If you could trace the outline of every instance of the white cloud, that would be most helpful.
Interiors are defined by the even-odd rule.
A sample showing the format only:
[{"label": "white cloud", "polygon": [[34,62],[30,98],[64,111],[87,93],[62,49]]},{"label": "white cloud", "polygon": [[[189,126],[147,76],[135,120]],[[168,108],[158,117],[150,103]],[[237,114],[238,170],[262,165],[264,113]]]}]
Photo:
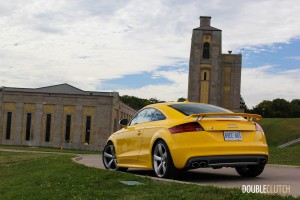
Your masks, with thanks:
[{"label": "white cloud", "polygon": [[286,58],[293,60],[300,61],[300,56],[291,56]]},{"label": "white cloud", "polygon": [[[39,87],[66,82],[85,90],[94,90],[101,84],[101,80],[121,77],[127,74],[134,74],[147,71],[153,72],[161,66],[172,66],[181,61],[186,62],[189,58],[192,29],[199,26],[199,15],[205,15],[212,16],[212,26],[223,29],[223,51],[230,49],[237,51],[241,48],[288,41],[293,38],[300,37],[300,4],[295,0],[280,1],[268,0],[240,1],[236,0],[222,1],[216,0],[208,1],[189,0],[145,1],[133,0],[129,1],[83,0],[66,1],[28,0],[0,1],[0,79],[1,85],[16,87]],[[175,100],[182,96],[186,96],[187,90],[187,72],[176,71],[166,72],[175,79],[180,77],[180,82],[176,81],[173,85],[157,86],[147,86],[149,91],[154,90],[158,99]],[[135,91],[136,96],[145,96],[145,87]]]},{"label": "white cloud", "polygon": [[264,100],[272,100],[278,98],[282,98],[290,101],[294,99],[299,99],[300,95],[300,91],[298,86],[300,78],[300,69],[296,69],[292,70],[276,72],[273,66],[262,66],[254,68],[242,68],[242,81],[241,85],[242,95],[248,107],[251,108]]},{"label": "white cloud", "polygon": [[189,73],[184,70],[180,70],[176,71],[159,71],[155,72],[155,75],[160,76],[162,76],[168,79],[173,82],[171,84],[151,85],[151,84],[143,87],[141,88],[135,89],[119,90],[121,96],[126,94],[129,95],[138,96],[142,98],[147,98],[147,99],[155,97],[156,98],[160,100],[171,101],[177,101],[178,98],[183,97],[187,98],[187,88],[188,84],[187,82],[188,74]]}]

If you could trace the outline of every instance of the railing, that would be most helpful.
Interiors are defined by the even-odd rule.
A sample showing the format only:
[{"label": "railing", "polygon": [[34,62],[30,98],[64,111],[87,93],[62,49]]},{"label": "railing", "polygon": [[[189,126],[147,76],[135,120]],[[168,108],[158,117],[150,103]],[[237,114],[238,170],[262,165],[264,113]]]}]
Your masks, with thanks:
[{"label": "railing", "polygon": [[280,148],[291,146],[296,144],[300,143],[300,135],[294,135],[289,137],[284,141],[286,142],[278,146]]}]

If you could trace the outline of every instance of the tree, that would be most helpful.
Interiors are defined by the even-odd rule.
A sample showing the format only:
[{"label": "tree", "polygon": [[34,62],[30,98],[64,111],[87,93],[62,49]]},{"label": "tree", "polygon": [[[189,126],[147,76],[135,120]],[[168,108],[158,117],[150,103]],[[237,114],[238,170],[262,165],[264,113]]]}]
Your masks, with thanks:
[{"label": "tree", "polygon": [[159,103],[164,102],[154,98],[146,99],[140,98],[133,96],[124,95],[120,97],[121,101],[125,103],[127,105],[131,107],[136,110],[139,110],[146,106],[150,104]]},{"label": "tree", "polygon": [[240,108],[244,110],[244,112],[249,112],[249,110],[242,96],[240,96]]},{"label": "tree", "polygon": [[139,110],[144,107],[152,103],[149,100],[140,98],[133,96],[124,95],[120,97],[121,101],[122,101],[127,105],[131,107],[136,110]]},{"label": "tree", "polygon": [[252,113],[256,113],[268,118],[283,118],[296,117],[300,117],[300,99],[295,99],[290,102],[284,99],[280,99],[278,98],[272,101],[264,100],[264,101],[260,103],[251,110],[249,111]]},{"label": "tree", "polygon": [[272,103],[272,101],[266,100],[264,100],[264,101],[260,103],[256,106],[253,109],[253,113],[256,113],[262,115],[264,117],[273,117],[273,112],[271,107]]},{"label": "tree", "polygon": [[290,113],[291,117],[296,117],[294,118],[298,117],[296,118],[300,117],[300,99],[295,99],[291,101],[290,104]]},{"label": "tree", "polygon": [[186,98],[182,97],[180,98],[178,98],[177,102],[183,102],[187,100]]},{"label": "tree", "polygon": [[273,100],[272,103],[271,108],[273,112],[273,117],[277,117],[281,118],[279,117],[285,118],[290,116],[290,103],[284,99],[278,99],[280,98]]}]

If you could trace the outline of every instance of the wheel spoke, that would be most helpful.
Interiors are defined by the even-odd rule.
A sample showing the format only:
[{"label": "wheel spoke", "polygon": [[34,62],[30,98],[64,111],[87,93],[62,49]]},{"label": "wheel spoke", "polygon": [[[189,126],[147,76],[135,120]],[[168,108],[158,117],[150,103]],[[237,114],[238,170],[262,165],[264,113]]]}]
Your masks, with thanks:
[{"label": "wheel spoke", "polygon": [[166,162],[162,163],[163,173],[165,173],[167,169],[166,167],[166,163],[164,163]]},{"label": "wheel spoke", "polygon": [[156,155],[154,155],[154,160],[157,161],[161,161],[162,159],[162,158]]},{"label": "wheel spoke", "polygon": [[114,162],[115,167],[117,167],[117,160],[115,159],[113,159],[113,164]]},{"label": "wheel spoke", "polygon": [[162,157],[165,159],[167,159],[167,152],[163,153]]},{"label": "wheel spoke", "polygon": [[104,156],[108,158],[113,158],[113,155],[109,154],[106,152],[104,152]]},{"label": "wheel spoke", "polygon": [[115,154],[113,145],[110,145],[111,154],[114,155]]},{"label": "wheel spoke", "polygon": [[159,153],[161,157],[163,154],[162,147],[161,143],[158,147]]},{"label": "wheel spoke", "polygon": [[160,172],[163,164],[162,163],[162,162],[161,162],[158,167],[157,171],[158,171],[159,174]]},{"label": "wheel spoke", "polygon": [[107,164],[110,169],[111,167],[112,162],[113,164],[114,159],[111,159],[108,164]]}]

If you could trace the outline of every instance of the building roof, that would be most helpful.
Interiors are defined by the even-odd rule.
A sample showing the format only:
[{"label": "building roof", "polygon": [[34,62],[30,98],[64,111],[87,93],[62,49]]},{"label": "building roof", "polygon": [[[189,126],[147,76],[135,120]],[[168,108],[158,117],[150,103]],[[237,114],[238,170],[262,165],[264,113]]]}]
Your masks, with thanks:
[{"label": "building roof", "polygon": [[211,26],[202,26],[204,27],[199,27],[192,30],[203,30],[216,31],[223,31],[221,30]]},{"label": "building roof", "polygon": [[38,93],[57,94],[76,95],[80,95],[99,96],[113,96],[117,93],[115,92],[106,92],[88,91],[84,91],[80,89],[66,83],[62,84],[37,88],[23,88],[5,87],[1,87],[0,91],[9,92],[13,92],[32,93]]}]

